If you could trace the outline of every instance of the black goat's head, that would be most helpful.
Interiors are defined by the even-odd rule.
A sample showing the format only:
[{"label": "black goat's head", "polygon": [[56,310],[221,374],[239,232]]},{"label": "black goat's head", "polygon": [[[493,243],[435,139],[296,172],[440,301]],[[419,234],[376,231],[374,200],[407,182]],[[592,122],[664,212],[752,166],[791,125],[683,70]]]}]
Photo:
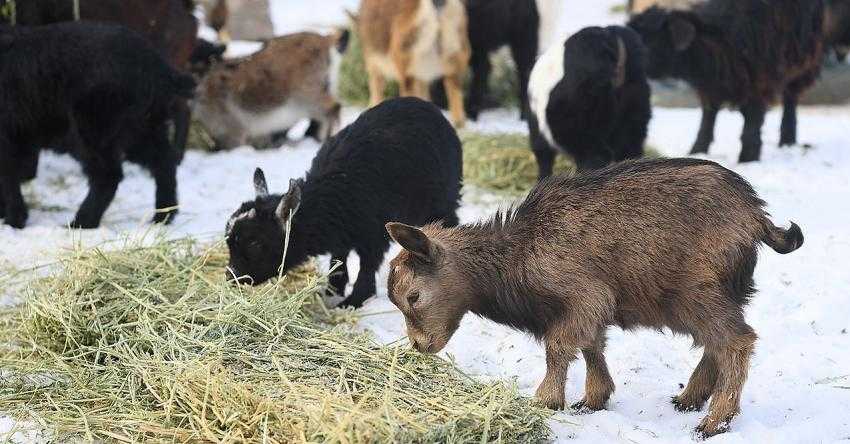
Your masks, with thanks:
[{"label": "black goat's head", "polygon": [[289,191],[284,195],[270,195],[263,170],[257,168],[254,175],[255,200],[244,202],[227,223],[226,231],[227,243],[231,259],[227,268],[227,278],[242,283],[260,284],[278,275],[281,270],[288,227],[290,226],[290,217],[296,213],[301,203],[302,180],[291,180]]},{"label": "black goat's head", "polygon": [[697,28],[694,22],[695,16],[689,12],[665,10],[655,6],[632,18],[628,25],[640,35],[649,51],[648,74],[651,78],[660,78],[672,76],[675,66],[676,58],[691,47],[697,36]]}]

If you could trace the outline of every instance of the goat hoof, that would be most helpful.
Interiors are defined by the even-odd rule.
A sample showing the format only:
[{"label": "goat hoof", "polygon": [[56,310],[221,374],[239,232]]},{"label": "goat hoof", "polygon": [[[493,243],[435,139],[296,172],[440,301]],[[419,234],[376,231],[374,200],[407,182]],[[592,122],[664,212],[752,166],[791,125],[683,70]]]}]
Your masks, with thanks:
[{"label": "goat hoof", "polygon": [[99,221],[94,221],[82,219],[78,217],[73,220],[69,225],[71,229],[95,229],[99,227]]},{"label": "goat hoof", "polygon": [[673,396],[671,399],[671,403],[678,412],[685,413],[689,412],[700,411],[703,406],[703,402],[691,402],[683,401],[680,396]]},{"label": "goat hoof", "polygon": [[364,302],[354,300],[350,297],[342,301],[337,307],[338,308],[349,308],[358,309],[362,307],[363,303]]},{"label": "goat hoof", "polygon": [[163,224],[167,225],[171,223],[174,219],[178,211],[174,210],[174,211],[161,212],[157,212],[154,216],[152,220],[153,224]]},{"label": "goat hoof", "polygon": [[604,403],[600,405],[601,404],[589,403],[586,399],[582,399],[582,400],[571,405],[571,409],[575,411],[576,414],[589,414],[605,409]]},{"label": "goat hoof", "polygon": [[5,217],[5,224],[17,229],[22,229],[25,227],[28,216],[26,212],[16,215],[15,214],[11,214]]},{"label": "goat hoof", "polygon": [[710,416],[703,418],[700,424],[695,430],[696,435],[698,439],[705,439],[727,432],[729,429],[729,424],[731,420],[731,417],[726,418],[722,421],[713,420]]},{"label": "goat hoof", "polygon": [[797,145],[797,142],[795,138],[782,138],[779,143],[780,147],[788,147]]}]

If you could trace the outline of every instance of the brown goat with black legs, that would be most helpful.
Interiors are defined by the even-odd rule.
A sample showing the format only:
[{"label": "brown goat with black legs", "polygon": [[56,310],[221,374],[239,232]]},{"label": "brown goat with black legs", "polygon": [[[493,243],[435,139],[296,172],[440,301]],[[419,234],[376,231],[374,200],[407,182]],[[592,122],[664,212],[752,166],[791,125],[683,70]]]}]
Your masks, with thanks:
[{"label": "brown goat with black legs", "polygon": [[706,351],[684,391],[673,400],[678,411],[699,410],[711,396],[709,411],[697,430],[707,436],[723,432],[739,410],[739,402],[756,336],[744,319],[743,309],[754,291],[753,274],[761,242],[780,253],[789,253],[803,245],[803,235],[797,224],[786,230],[774,226],[763,208],[765,204],[742,177],[712,162],[694,159],[628,161],[573,177],[559,176],[541,181],[520,206],[487,222],[448,228],[433,223],[420,229],[397,223],[387,224],[387,231],[405,249],[392,261],[387,293],[404,315],[411,344],[421,352],[436,353],[443,349],[468,311],[531,334],[545,344],[547,372],[536,393],[541,403],[555,410],[564,408],[567,368],[580,349],[588,366],[584,398],[572,407],[585,411],[602,410],[615,388],[604,359],[606,327],[613,325],[626,329],[667,327],[677,333],[691,335]]},{"label": "brown goat with black legs", "polygon": [[702,101],[703,115],[698,137],[690,153],[706,153],[713,140],[716,117],[721,107],[726,103],[738,106],[745,119],[739,161],[746,162],[759,160],[762,146],[761,131],[768,107],[782,98],[785,109],[781,127],[780,146],[797,144],[797,122],[796,109],[799,97],[818,77],[822,65],[824,44],[824,4],[822,0],[710,0],[689,11],[670,11],[654,7],[632,18],[628,25],[640,34],[649,50],[648,74],[650,78],[681,78],[693,86]]}]

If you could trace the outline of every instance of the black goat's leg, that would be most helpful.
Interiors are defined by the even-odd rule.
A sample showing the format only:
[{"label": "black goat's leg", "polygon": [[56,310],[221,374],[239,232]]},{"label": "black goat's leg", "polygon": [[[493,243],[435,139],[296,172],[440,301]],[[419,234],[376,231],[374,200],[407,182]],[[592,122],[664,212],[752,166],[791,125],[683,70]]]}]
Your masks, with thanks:
[{"label": "black goat's leg", "polygon": [[691,150],[690,154],[701,154],[708,153],[709,148],[714,140],[714,133],[716,124],[716,120],[720,106],[703,98],[702,103],[702,118],[697,138]]},{"label": "black goat's leg", "polygon": [[745,121],[743,132],[741,138],[742,144],[742,148],[739,159],[741,163],[756,161],[760,160],[762,144],[761,132],[767,110],[767,106],[763,103],[758,101],[745,104],[741,109]]}]

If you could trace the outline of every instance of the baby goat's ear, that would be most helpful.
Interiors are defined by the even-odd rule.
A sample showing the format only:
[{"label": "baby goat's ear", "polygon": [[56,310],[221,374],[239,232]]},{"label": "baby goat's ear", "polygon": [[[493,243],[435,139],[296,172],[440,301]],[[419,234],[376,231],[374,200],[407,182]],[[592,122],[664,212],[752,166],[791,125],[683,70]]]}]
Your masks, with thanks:
[{"label": "baby goat's ear", "polygon": [[385,225],[385,227],[391,238],[401,245],[404,249],[412,253],[421,259],[430,260],[433,256],[433,247],[432,243],[425,233],[419,229],[405,224],[392,222]]},{"label": "baby goat's ear", "polygon": [[264,173],[262,169],[256,168],[254,175],[253,181],[256,195],[257,198],[263,198],[268,196],[268,187]]},{"label": "baby goat's ear", "polygon": [[292,179],[290,181],[290,187],[287,193],[282,198],[275,212],[276,216],[285,223],[290,216],[290,212],[294,215],[300,207],[302,198],[302,194],[303,180],[299,179],[298,180]]}]

